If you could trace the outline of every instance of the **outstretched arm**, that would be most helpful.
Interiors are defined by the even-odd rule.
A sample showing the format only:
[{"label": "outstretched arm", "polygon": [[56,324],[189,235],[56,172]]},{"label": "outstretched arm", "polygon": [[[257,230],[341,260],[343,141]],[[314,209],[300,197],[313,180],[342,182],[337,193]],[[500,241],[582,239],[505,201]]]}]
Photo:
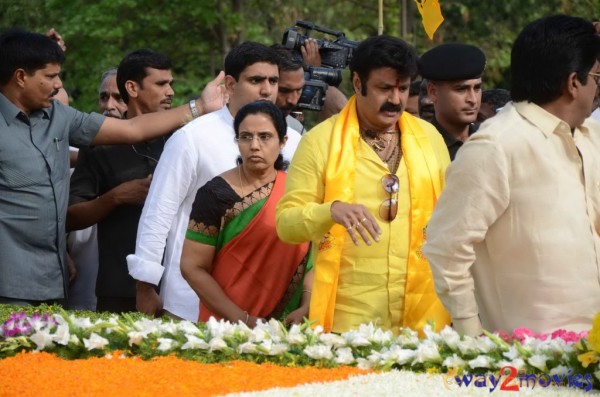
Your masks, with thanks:
[{"label": "outstretched arm", "polygon": [[[168,134],[184,125],[193,118],[190,104],[186,104],[163,112],[145,114],[131,119],[125,120],[110,118],[105,119],[92,143],[93,145],[114,144],[131,144],[145,141]],[[225,105],[226,95],[223,84],[225,72],[221,71],[218,76],[205,87],[199,99],[195,100],[196,107],[200,115],[220,109]]]}]

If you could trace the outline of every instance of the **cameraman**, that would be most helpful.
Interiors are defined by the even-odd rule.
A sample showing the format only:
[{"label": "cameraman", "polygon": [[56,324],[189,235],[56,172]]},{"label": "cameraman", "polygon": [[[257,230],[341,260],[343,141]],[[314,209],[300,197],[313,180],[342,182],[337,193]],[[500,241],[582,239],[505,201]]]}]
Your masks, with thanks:
[{"label": "cameraman", "polygon": [[291,128],[302,134],[304,130],[302,123],[298,120],[290,115],[290,114],[296,107],[300,99],[305,82],[303,66],[302,62],[294,56],[292,52],[283,46],[277,44],[272,46],[276,50],[278,55],[279,79],[279,83],[278,92],[276,100],[276,105],[286,117],[287,125]]}]

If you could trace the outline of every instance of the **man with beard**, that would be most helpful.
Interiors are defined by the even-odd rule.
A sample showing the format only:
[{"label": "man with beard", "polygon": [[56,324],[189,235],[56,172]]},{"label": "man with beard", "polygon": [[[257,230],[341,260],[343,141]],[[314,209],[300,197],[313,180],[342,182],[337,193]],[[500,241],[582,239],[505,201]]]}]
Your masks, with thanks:
[{"label": "man with beard", "polygon": [[399,38],[384,35],[367,38],[356,49],[350,67],[355,94],[337,116],[329,118],[304,135],[289,169],[285,193],[277,208],[277,230],[281,239],[289,243],[312,241],[315,252],[315,274],[309,318],[329,331],[340,333],[372,321],[387,330],[405,326],[419,331],[430,321],[434,321],[439,330],[449,323],[449,317],[436,296],[429,266],[421,251],[427,223],[443,187],[445,171],[450,161],[443,139],[432,125],[404,111],[408,96],[411,79],[417,74],[417,57],[415,49]]},{"label": "man with beard", "polygon": [[289,114],[295,109],[302,94],[303,88],[305,84],[303,64],[301,60],[295,58],[293,52],[281,45],[274,45],[273,47],[277,52],[279,59],[279,77],[278,90],[276,102],[277,106],[286,117],[286,121],[289,127],[301,134],[304,132],[304,127],[300,121]]},{"label": "man with beard", "polygon": [[[91,149],[82,149],[71,181],[69,206],[67,214],[67,230],[77,230],[98,224],[98,246],[99,264],[96,282],[97,310],[112,312],[135,311],[135,282],[129,275],[127,270],[126,255],[134,250],[138,223],[153,173],[164,147],[165,139],[161,137],[154,140],[132,145],[97,146]],[[99,102],[105,106],[104,114],[117,115],[126,108],[125,119],[131,119],[140,115],[170,109],[173,97],[171,63],[166,56],[148,49],[132,51],[121,61],[116,74],[108,72],[101,86]]]},{"label": "man with beard", "polygon": [[467,138],[477,130],[476,121],[481,101],[482,89],[481,91],[482,81],[481,76],[485,68],[486,60],[484,53],[477,47],[459,43],[451,43],[440,45],[428,51],[421,56],[419,63],[421,76],[427,80],[427,91],[434,108],[434,118],[432,122],[444,138],[452,161],[458,150]]}]

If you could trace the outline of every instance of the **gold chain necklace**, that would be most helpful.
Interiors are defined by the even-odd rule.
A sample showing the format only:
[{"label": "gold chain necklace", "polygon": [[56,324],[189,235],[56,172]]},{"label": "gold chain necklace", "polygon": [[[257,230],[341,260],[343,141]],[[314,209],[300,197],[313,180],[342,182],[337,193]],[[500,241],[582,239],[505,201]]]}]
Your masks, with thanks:
[{"label": "gold chain necklace", "polygon": [[[366,129],[368,130],[360,130],[360,134],[363,139],[368,144],[377,152],[381,152],[393,141],[394,137],[399,131],[395,129],[379,133]],[[390,139],[385,139],[381,136],[390,135]]]}]

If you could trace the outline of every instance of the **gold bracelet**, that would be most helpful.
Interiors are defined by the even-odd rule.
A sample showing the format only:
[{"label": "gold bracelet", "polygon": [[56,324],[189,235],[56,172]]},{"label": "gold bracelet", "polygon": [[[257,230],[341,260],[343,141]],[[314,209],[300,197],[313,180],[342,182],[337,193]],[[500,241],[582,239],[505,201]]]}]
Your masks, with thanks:
[{"label": "gold bracelet", "polygon": [[303,293],[305,292],[311,294],[312,292],[312,290],[305,289],[304,288]]}]

